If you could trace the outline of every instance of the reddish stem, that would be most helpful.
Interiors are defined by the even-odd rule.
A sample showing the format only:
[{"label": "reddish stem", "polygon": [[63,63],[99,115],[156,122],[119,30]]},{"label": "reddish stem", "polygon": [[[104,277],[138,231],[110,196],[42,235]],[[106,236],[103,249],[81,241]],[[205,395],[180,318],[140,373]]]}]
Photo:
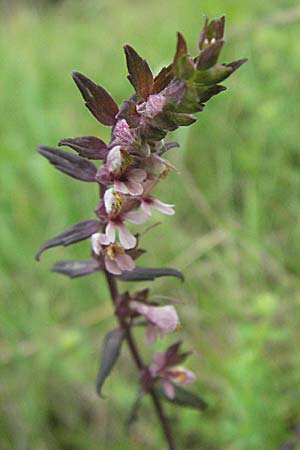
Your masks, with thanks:
[{"label": "reddish stem", "polygon": [[[151,387],[148,392],[152,399],[154,406],[156,412],[160,422],[169,450],[176,450],[168,420],[165,415],[162,405],[155,390]],[[124,331],[126,340],[131,354],[134,361],[139,371],[145,367],[142,359],[131,331],[130,327],[126,321],[121,317],[117,315],[120,326]],[[118,291],[117,284],[115,279],[109,272],[105,271],[105,275],[113,303],[116,304],[118,297]]]}]

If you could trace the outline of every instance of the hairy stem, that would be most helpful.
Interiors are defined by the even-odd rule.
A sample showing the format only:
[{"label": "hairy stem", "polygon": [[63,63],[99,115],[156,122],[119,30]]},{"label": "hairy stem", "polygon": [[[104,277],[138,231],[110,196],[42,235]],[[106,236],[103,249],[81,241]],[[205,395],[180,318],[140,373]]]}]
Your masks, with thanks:
[{"label": "hairy stem", "polygon": [[[149,391],[149,395],[151,396],[156,413],[158,417],[166,440],[168,445],[168,450],[176,450],[171,431],[170,425],[166,416],[164,412],[163,407],[159,399],[157,394],[154,389],[150,388]],[[124,330],[125,336],[130,352],[138,370],[141,370],[144,366],[144,364],[131,331],[130,327],[127,322],[122,319],[121,317],[117,316],[120,326]],[[115,279],[109,272],[105,271],[105,274],[111,297],[115,305],[118,297],[118,291],[117,284]]]}]

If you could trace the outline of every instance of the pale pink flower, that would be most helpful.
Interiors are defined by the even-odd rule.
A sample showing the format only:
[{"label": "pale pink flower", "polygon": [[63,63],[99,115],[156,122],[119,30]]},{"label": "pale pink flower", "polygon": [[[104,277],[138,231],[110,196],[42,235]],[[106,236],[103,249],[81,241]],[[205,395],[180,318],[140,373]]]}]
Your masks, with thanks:
[{"label": "pale pink flower", "polygon": [[110,240],[110,242],[115,242],[116,238],[116,229],[118,232],[119,240],[123,248],[128,249],[134,248],[137,242],[136,238],[126,227],[123,222],[127,221],[134,224],[140,224],[145,222],[148,218],[146,214],[139,209],[121,213],[123,202],[123,195],[113,189],[108,189],[104,195],[104,203],[106,212],[108,216],[108,222],[105,231],[105,233]]},{"label": "pale pink flower", "polygon": [[114,181],[114,188],[115,190],[124,194],[135,195],[142,195],[143,191],[143,181],[147,178],[147,173],[143,169],[133,168],[128,168],[125,173],[119,179]]},{"label": "pale pink flower", "polygon": [[109,151],[108,156],[106,162],[106,168],[114,180],[114,190],[120,192],[124,194],[135,195],[141,195],[143,192],[143,182],[147,178],[147,174],[145,170],[137,168],[129,167],[132,162],[132,157],[123,149],[119,146],[115,146]]},{"label": "pale pink flower", "polygon": [[154,343],[157,337],[163,338],[165,333],[173,331],[178,327],[179,323],[179,319],[176,310],[173,306],[169,305],[165,306],[157,306],[147,305],[146,303],[131,301],[129,306],[147,319],[147,326],[145,335],[145,339],[146,343],[150,344]]},{"label": "pale pink flower", "polygon": [[145,112],[147,117],[152,118],[153,118],[160,113],[161,113],[166,102],[166,98],[163,95],[159,94],[152,94],[154,95],[150,95],[145,106]]},{"label": "pale pink flower", "polygon": [[174,209],[174,205],[172,204],[165,203],[151,196],[147,196],[149,197],[143,198],[141,200],[141,208],[146,214],[150,216],[152,214],[151,211],[150,206],[162,213],[168,215],[174,215],[175,213]]},{"label": "pale pink flower", "polygon": [[126,120],[124,119],[119,119],[116,124],[113,130],[113,138],[112,143],[115,145],[130,145],[134,143],[135,141],[135,132],[131,129],[130,128]]},{"label": "pale pink flower", "polygon": [[174,398],[175,392],[174,385],[184,385],[189,384],[195,381],[196,377],[192,371],[188,370],[183,367],[178,365],[168,366],[168,362],[166,357],[166,353],[162,352],[155,352],[153,359],[153,363],[149,366],[149,370],[153,378],[159,378],[161,381],[166,394],[170,399]]},{"label": "pale pink flower", "polygon": [[119,244],[111,242],[111,241],[107,235],[102,233],[96,233],[91,236],[92,249],[96,255],[102,255],[104,259],[105,269],[109,272],[115,275],[120,275],[124,271],[130,271],[134,269],[135,265],[133,260],[130,256],[125,253],[125,251]]},{"label": "pale pink flower", "polygon": [[118,177],[122,175],[127,168],[131,163],[132,161],[132,157],[119,145],[117,145],[110,149],[105,163],[107,170],[115,176]]}]

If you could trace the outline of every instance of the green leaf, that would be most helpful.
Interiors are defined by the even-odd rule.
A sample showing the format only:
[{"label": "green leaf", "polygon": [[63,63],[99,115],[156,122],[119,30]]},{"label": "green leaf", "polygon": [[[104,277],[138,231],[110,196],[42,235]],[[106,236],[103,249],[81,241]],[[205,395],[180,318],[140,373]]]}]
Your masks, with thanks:
[{"label": "green leaf", "polygon": [[181,33],[177,33],[177,46],[173,62],[173,70],[175,75],[180,79],[185,80],[189,80],[193,76],[195,69],[194,64],[188,53],[187,45],[185,40]]}]

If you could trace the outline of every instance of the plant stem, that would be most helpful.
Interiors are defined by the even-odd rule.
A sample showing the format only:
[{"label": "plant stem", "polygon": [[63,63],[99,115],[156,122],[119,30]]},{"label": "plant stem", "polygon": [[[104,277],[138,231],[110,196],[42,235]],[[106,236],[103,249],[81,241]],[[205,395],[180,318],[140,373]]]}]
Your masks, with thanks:
[{"label": "plant stem", "polygon": [[[171,431],[170,425],[166,416],[164,412],[163,407],[160,401],[156,392],[153,388],[149,388],[149,395],[151,396],[154,406],[156,412],[160,422],[164,435],[168,445],[168,450],[176,450]],[[134,339],[130,327],[127,322],[117,315],[120,326],[124,331],[126,340],[131,354],[134,361],[138,369],[141,370],[145,366]],[[111,297],[114,304],[116,304],[118,296],[118,291],[117,284],[115,279],[109,272],[105,271],[105,274]]]}]

